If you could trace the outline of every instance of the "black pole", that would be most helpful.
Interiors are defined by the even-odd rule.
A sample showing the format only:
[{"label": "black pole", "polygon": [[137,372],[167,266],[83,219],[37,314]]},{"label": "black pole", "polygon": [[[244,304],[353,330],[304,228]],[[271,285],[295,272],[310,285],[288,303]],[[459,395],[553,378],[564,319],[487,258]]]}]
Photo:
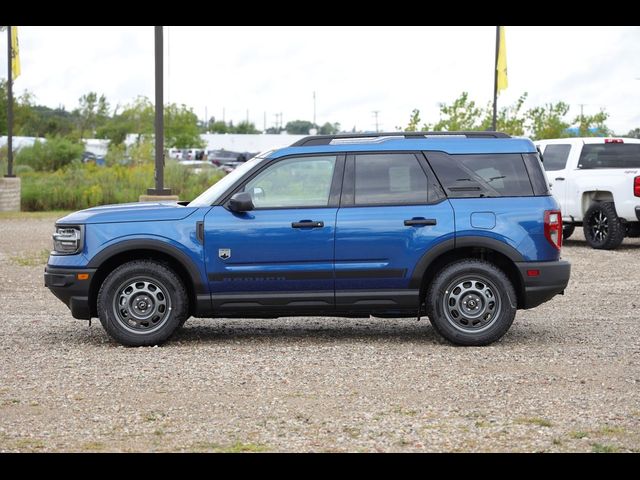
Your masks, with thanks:
[{"label": "black pole", "polygon": [[7,85],[8,96],[7,109],[7,115],[8,129],[7,136],[8,158],[8,172],[6,177],[16,177],[13,173],[13,151],[12,147],[13,125],[13,112],[12,73],[12,39],[11,34],[12,30],[12,26],[7,26],[8,38],[8,48],[7,52],[8,71],[7,76],[8,80]]},{"label": "black pole", "polygon": [[148,195],[170,195],[172,190],[164,188],[164,130],[163,107],[163,26],[155,26],[155,124],[155,189],[148,189]]},{"label": "black pole", "polygon": [[499,53],[500,31],[500,27],[496,25],[496,44],[495,53],[494,76],[494,83],[493,102],[492,131],[496,131],[497,125],[497,97],[498,75],[498,57]]}]

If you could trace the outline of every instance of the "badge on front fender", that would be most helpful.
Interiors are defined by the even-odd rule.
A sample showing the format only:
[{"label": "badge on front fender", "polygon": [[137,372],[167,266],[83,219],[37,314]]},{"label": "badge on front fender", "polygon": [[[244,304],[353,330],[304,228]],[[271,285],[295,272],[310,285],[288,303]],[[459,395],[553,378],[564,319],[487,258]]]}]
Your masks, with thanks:
[{"label": "badge on front fender", "polygon": [[219,249],[219,251],[218,255],[220,259],[225,260],[229,259],[231,256],[231,249],[225,248],[223,249]]}]

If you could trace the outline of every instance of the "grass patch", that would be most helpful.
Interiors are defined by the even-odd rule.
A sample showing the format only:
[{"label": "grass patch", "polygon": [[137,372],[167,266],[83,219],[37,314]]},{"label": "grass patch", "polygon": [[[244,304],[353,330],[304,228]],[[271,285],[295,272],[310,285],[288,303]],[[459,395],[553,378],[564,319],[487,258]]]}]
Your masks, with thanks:
[{"label": "grass patch", "polygon": [[527,425],[533,425],[543,427],[551,427],[552,425],[551,421],[540,417],[524,417],[516,420],[516,424]]},{"label": "grass patch", "polygon": [[483,420],[479,420],[475,422],[475,427],[479,428],[483,428],[491,426],[490,425],[489,423]]},{"label": "grass patch", "polygon": [[598,434],[599,433],[606,436],[613,436],[625,433],[625,432],[624,428],[607,425],[603,427],[602,427],[598,430]]},{"label": "grass patch", "polygon": [[399,406],[393,410],[394,413],[406,416],[413,417],[417,415],[417,410],[410,409],[406,409]]},{"label": "grass patch", "polygon": [[597,443],[593,443],[591,444],[592,448],[592,452],[595,453],[615,453],[619,452],[619,451],[618,447],[611,445]]},{"label": "grass patch", "polygon": [[45,448],[44,444],[41,440],[24,438],[22,439],[18,439],[15,444],[18,449],[31,451],[38,450]]},{"label": "grass patch", "polygon": [[1,401],[1,406],[7,406],[18,405],[22,402],[18,399],[6,399]]},{"label": "grass patch", "polygon": [[552,440],[552,444],[556,446],[561,446],[562,444],[562,443],[561,439],[557,438],[555,438]]},{"label": "grass patch", "polygon": [[8,220],[17,219],[23,220],[36,219],[57,219],[67,215],[71,212],[67,210],[55,210],[51,211],[47,211],[7,212],[0,212],[0,220],[10,219]]},{"label": "grass patch", "polygon": [[197,442],[192,445],[192,449],[199,451],[209,451],[217,453],[258,453],[267,451],[270,449],[267,445],[256,443],[252,443],[236,442],[230,445],[222,445],[211,442]]},{"label": "grass patch", "polygon": [[30,252],[21,254],[10,258],[11,262],[17,265],[22,266],[33,266],[44,265],[46,264],[50,254],[50,250],[46,249],[41,250],[36,252]]},{"label": "grass patch", "polygon": [[84,443],[81,447],[81,449],[85,451],[99,451],[104,450],[105,446],[102,442],[92,441]]},{"label": "grass patch", "polygon": [[569,433],[569,436],[574,439],[582,439],[586,437],[588,437],[588,433],[584,431],[573,431]]}]

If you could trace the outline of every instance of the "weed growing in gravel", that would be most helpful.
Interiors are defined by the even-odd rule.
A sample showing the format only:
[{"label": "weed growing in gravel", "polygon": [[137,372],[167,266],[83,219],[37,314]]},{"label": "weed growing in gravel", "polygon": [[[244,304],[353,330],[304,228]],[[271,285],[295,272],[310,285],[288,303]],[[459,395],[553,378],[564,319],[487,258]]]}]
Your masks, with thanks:
[{"label": "weed growing in gravel", "polygon": [[608,436],[614,436],[616,435],[625,433],[625,432],[624,428],[607,425],[605,426],[600,428],[598,431],[600,434]]},{"label": "weed growing in gravel", "polygon": [[544,427],[551,427],[552,425],[551,421],[543,418],[537,417],[524,417],[516,420],[516,424],[529,425],[534,425]]},{"label": "weed growing in gravel", "polygon": [[595,453],[617,453],[619,450],[619,448],[615,446],[611,445],[601,444],[597,443],[593,443],[591,444],[592,448],[592,452]]},{"label": "weed growing in gravel", "polygon": [[491,426],[490,425],[489,423],[483,420],[479,420],[475,422],[475,427],[479,428],[483,428]]},{"label": "weed growing in gravel", "polygon": [[30,252],[21,254],[10,258],[11,262],[17,265],[22,266],[32,266],[45,265],[49,257],[50,251],[47,249],[43,249],[37,252]]},{"label": "weed growing in gravel", "polygon": [[569,433],[569,436],[574,439],[582,439],[586,437],[588,437],[588,433],[583,431],[573,431]]},{"label": "weed growing in gravel", "polygon": [[562,440],[558,438],[554,438],[552,441],[553,445],[559,446],[562,445]]},{"label": "weed growing in gravel", "polygon": [[104,449],[105,445],[101,442],[93,441],[92,441],[84,443],[81,447],[81,450],[88,451],[99,451]]},{"label": "weed growing in gravel", "polygon": [[218,453],[257,453],[269,450],[268,446],[263,444],[236,442],[230,445],[223,446],[219,444],[210,442],[197,442],[192,445],[191,449],[198,451],[210,451]]},{"label": "weed growing in gravel", "polygon": [[24,438],[16,440],[16,447],[20,450],[25,450],[30,451],[39,450],[45,448],[44,444],[41,440],[37,439],[32,439]]}]

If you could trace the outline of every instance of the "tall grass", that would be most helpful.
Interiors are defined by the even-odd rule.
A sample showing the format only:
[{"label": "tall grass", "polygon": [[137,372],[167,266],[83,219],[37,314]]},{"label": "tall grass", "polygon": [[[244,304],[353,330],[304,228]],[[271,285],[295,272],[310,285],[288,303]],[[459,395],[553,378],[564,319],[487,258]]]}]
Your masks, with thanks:
[{"label": "tall grass", "polygon": [[[23,172],[20,176],[22,180],[21,209],[25,211],[76,210],[99,205],[138,201],[139,196],[146,193],[147,189],[154,186],[154,168],[151,163],[137,166],[127,166],[117,165],[109,167],[98,167],[92,164],[83,164],[74,163],[54,172]],[[222,174],[216,171],[197,174],[174,162],[167,162],[165,170],[165,186],[172,189],[172,193],[178,195],[181,200],[191,200],[220,179]]]}]

